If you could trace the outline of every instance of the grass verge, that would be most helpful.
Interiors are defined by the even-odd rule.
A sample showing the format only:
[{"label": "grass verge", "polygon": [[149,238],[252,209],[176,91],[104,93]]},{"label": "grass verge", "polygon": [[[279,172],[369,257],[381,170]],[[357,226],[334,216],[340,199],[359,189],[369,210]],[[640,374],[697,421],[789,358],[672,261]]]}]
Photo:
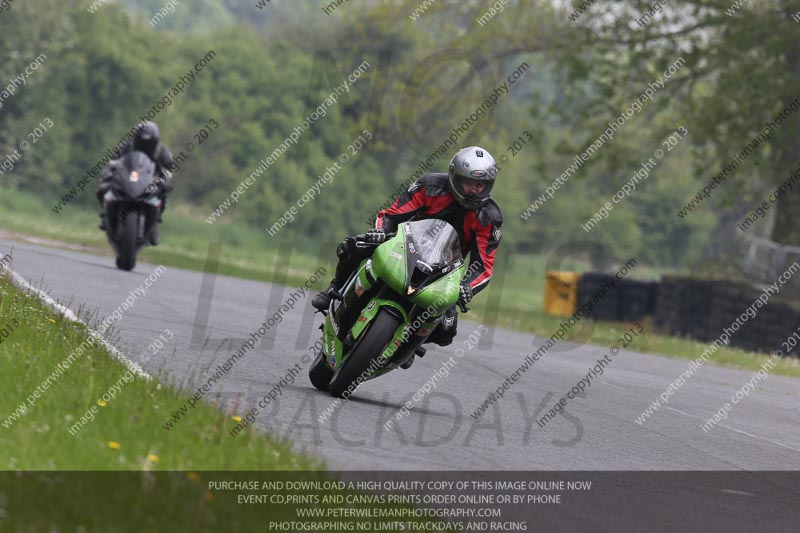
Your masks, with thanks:
[{"label": "grass verge", "polygon": [[[5,276],[0,276],[0,328],[9,331],[0,344],[0,469],[21,470],[315,470],[324,467],[318,460],[294,452],[286,445],[259,434],[249,432],[236,439],[227,438],[227,432],[237,422],[210,403],[200,402],[175,431],[165,431],[161,426],[177,405],[185,401],[186,393],[152,380],[140,378],[119,381],[129,374],[126,366],[110,356],[102,346],[92,342],[80,355],[71,357],[88,336],[87,328],[56,314],[36,298],[22,293]],[[66,369],[48,382],[60,363]],[[86,421],[71,434],[69,429],[82,418]],[[116,384],[119,389],[112,400],[108,393]]]}]

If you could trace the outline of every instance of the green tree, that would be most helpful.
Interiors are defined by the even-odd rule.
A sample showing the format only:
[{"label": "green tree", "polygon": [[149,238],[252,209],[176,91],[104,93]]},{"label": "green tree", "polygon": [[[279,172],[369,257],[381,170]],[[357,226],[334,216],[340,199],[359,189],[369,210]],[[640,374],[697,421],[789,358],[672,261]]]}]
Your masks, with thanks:
[{"label": "green tree", "polygon": [[[739,7],[726,0],[671,0],[661,13],[651,10],[652,1],[628,0],[616,3],[612,10],[599,3],[581,17],[574,33],[576,46],[565,50],[564,79],[570,82],[592,79],[598,84],[597,97],[584,111],[629,91],[631,87],[643,87],[677,58],[684,57],[686,65],[664,90],[669,99],[659,109],[681,119],[692,133],[692,142],[701,151],[695,162],[698,189],[704,185],[761,132],[766,125],[800,96],[797,81],[800,71],[800,26],[792,17],[800,8],[799,1],[753,0]],[[755,152],[715,194],[731,204],[741,189],[750,190],[750,180],[773,185],[783,182],[797,166],[800,149],[800,114],[796,113],[783,122]],[[800,225],[796,222],[800,208],[800,195],[792,194],[780,199],[772,239],[785,244],[800,245]]]}]

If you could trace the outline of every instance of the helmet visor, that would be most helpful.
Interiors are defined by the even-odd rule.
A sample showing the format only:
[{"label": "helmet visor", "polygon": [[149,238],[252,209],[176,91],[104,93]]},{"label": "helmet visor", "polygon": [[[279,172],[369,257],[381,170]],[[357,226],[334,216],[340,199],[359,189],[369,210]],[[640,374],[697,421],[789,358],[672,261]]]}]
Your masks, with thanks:
[{"label": "helmet visor", "polygon": [[155,153],[155,150],[158,144],[158,140],[152,136],[148,135],[142,135],[135,138],[134,143],[134,150],[143,152],[151,156]]},{"label": "helmet visor", "polygon": [[466,205],[477,207],[484,201],[491,196],[491,192],[494,184],[494,179],[484,179],[471,176],[465,176],[456,174],[453,177],[452,183],[456,193],[460,197]]}]

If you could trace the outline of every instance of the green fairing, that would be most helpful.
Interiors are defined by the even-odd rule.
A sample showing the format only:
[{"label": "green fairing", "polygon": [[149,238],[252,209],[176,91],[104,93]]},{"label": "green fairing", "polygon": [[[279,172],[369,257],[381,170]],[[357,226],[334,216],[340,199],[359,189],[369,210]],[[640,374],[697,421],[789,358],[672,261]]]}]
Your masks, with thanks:
[{"label": "green fairing", "polygon": [[326,360],[329,367],[335,370],[342,363],[341,356],[343,349],[342,343],[335,334],[333,327],[331,323],[332,319],[330,314],[326,318],[325,327],[323,331],[323,338],[324,342],[323,347],[325,354],[327,354]]},{"label": "green fairing", "polygon": [[[385,283],[399,294],[429,312],[428,320],[437,318],[448,308],[456,304],[459,294],[459,288],[466,269],[465,263],[438,280],[412,295],[408,295],[409,275],[407,271],[406,238],[405,226],[401,225],[398,229],[398,234],[378,247],[371,258],[362,262],[356,275],[357,280],[366,291],[374,285],[370,281],[370,277]],[[363,334],[382,308],[391,307],[402,317],[402,322],[381,355],[384,359],[391,359],[403,341],[403,333],[409,325],[408,314],[402,304],[391,299],[379,298],[372,298],[362,310],[358,319],[352,327],[350,333],[353,339],[357,339]],[[324,341],[324,349],[328,357],[329,366],[335,370],[342,365],[343,345],[336,334],[333,324],[333,317],[331,313],[327,317],[323,335]],[[384,368],[371,373],[368,379],[377,377],[387,372]],[[346,286],[343,292],[355,291],[355,280]],[[425,321],[426,327],[435,327],[435,322]],[[369,264],[371,275],[367,275]],[[335,364],[330,363],[335,357]]]},{"label": "green fairing", "polygon": [[459,296],[461,280],[466,269],[466,264],[462,264],[461,266],[446,276],[433,283],[409,298],[412,301],[421,307],[434,311],[431,316],[436,316],[443,313],[448,308],[456,304]]},{"label": "green fairing", "polygon": [[371,289],[373,285],[370,281],[369,277],[367,274],[367,264],[369,260],[365,260],[361,265],[358,271],[357,276],[362,286],[366,290]]},{"label": "green fairing", "polygon": [[441,314],[448,308],[456,304],[459,294],[460,283],[466,268],[465,264],[413,295],[407,295],[408,281],[405,250],[406,242],[404,225],[398,227],[398,234],[377,248],[373,256],[372,269],[375,276],[383,280],[394,290],[400,294],[406,295],[408,299],[421,307],[432,310],[434,316]]},{"label": "green fairing", "polygon": [[397,235],[384,243],[376,249],[373,255],[372,269],[376,278],[381,279],[385,282],[393,289],[400,294],[404,294],[406,285],[407,273],[405,248],[406,244],[405,232],[403,226],[399,226]]}]

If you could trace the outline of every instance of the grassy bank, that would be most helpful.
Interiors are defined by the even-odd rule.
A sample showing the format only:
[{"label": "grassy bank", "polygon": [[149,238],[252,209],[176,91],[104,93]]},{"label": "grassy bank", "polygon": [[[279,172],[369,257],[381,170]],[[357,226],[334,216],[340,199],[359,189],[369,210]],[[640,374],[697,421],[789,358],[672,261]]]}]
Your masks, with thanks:
[{"label": "grassy bank", "polygon": [[[290,284],[301,284],[321,263],[332,271],[335,243],[321,243],[305,238],[295,238],[289,226],[273,239],[264,231],[226,218],[211,225],[202,217],[207,214],[203,209],[182,206],[168,210],[161,232],[163,244],[156,248],[146,247],[140,257],[145,261],[198,271],[205,269],[211,242],[223,243],[218,273],[250,279]],[[544,274],[548,267],[546,255],[510,255],[505,275],[498,275],[488,290],[473,301],[469,318],[486,324],[549,336],[558,330],[563,319],[543,312]],[[0,196],[0,211],[4,211],[3,230],[55,241],[88,247],[90,251],[108,255],[111,263],[111,251],[102,232],[96,229],[98,218],[95,211],[70,206],[59,215],[50,211],[50,206],[37,197],[16,191],[9,191]],[[627,349],[690,359],[697,358],[708,345],[702,343],[657,334],[651,325],[646,324],[645,334],[638,336]],[[593,323],[587,332],[578,326],[569,332],[566,338],[603,346],[613,346],[628,330],[630,326],[613,323]],[[725,348],[712,355],[710,362],[755,370],[765,361],[764,355]],[[800,363],[797,358],[783,360],[773,371],[783,375],[800,376]],[[638,264],[629,275],[634,278],[655,279],[660,272]],[[563,270],[585,271],[588,265],[568,260],[557,267]],[[492,293],[501,291],[496,313],[489,310]]]},{"label": "grassy bank", "polygon": [[[0,345],[0,469],[41,470],[192,470],[316,470],[322,466],[317,460],[292,452],[287,446],[250,432],[236,439],[227,438],[226,432],[238,422],[207,402],[200,402],[173,431],[165,431],[161,425],[186,398],[186,392],[132,375],[124,364],[113,358],[98,343],[86,343],[87,329],[56,314],[35,298],[21,293],[6,277],[0,276],[0,327],[8,332]],[[58,373],[59,363],[65,370]]]}]

